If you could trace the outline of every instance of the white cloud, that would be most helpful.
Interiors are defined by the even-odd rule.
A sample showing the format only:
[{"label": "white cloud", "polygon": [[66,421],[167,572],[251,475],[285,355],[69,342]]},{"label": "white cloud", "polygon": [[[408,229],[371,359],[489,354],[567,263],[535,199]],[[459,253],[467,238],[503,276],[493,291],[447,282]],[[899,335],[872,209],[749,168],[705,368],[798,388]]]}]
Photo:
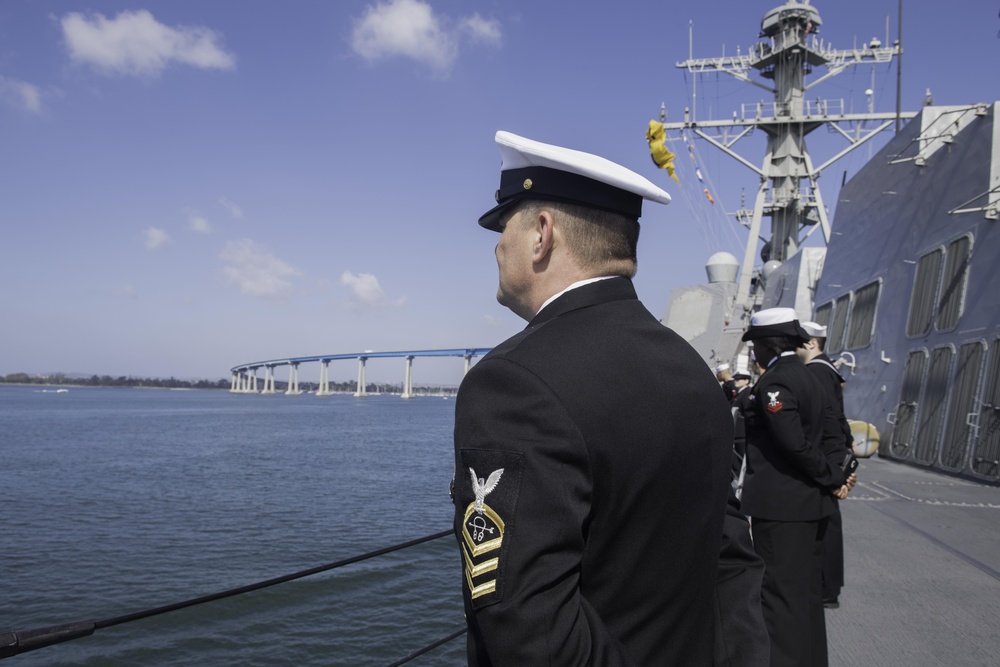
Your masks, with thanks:
[{"label": "white cloud", "polygon": [[457,41],[443,30],[430,5],[418,0],[391,0],[368,8],[362,19],[356,23],[352,38],[352,48],[359,54],[370,61],[396,56],[408,57],[428,65],[439,71],[446,71],[457,56]]},{"label": "white cloud", "polygon": [[198,215],[191,215],[189,219],[189,228],[196,232],[206,234],[211,233],[213,230],[209,222],[204,218]]},{"label": "white cloud", "polygon": [[114,292],[114,297],[122,299],[133,299],[137,298],[138,294],[135,288],[129,284],[124,284]]},{"label": "white cloud", "polygon": [[41,91],[38,86],[26,82],[11,78],[0,76],[0,98],[9,104],[23,109],[33,113],[39,113],[41,109]]},{"label": "white cloud", "polygon": [[356,275],[346,270],[341,277],[340,282],[350,290],[352,296],[351,301],[352,305],[361,308],[371,307],[381,304],[385,299],[385,294],[380,285],[376,276],[366,273]]},{"label": "white cloud", "polygon": [[499,46],[502,41],[500,23],[495,20],[488,20],[480,17],[478,13],[464,19],[460,23],[460,27],[465,33],[469,34],[474,41],[482,42],[495,46]]},{"label": "white cloud", "polygon": [[88,64],[105,73],[156,77],[173,61],[200,68],[229,70],[235,68],[235,56],[222,50],[220,35],[206,27],[170,27],[158,22],[148,10],[121,11],[114,19],[109,19],[97,12],[88,17],[76,12],[65,15],[61,20],[62,31],[71,60],[77,63]]},{"label": "white cloud", "polygon": [[301,276],[302,272],[272,254],[265,248],[248,239],[237,241],[228,241],[220,253],[220,258],[228,264],[222,270],[230,283],[237,285],[242,293],[250,296],[269,299],[280,299],[288,296],[292,288],[291,279]]},{"label": "white cloud", "polygon": [[233,218],[242,219],[244,214],[241,208],[235,203],[224,196],[219,197],[219,203],[229,211]]},{"label": "white cloud", "polygon": [[153,250],[162,246],[170,242],[170,236],[162,229],[154,227],[150,227],[144,230],[145,242],[145,246],[147,250]]},{"label": "white cloud", "polygon": [[501,37],[500,24],[496,21],[485,20],[477,14],[460,20],[455,28],[451,28],[447,17],[439,18],[429,4],[421,0],[390,0],[368,7],[363,17],[355,23],[351,41],[353,50],[370,62],[397,56],[409,58],[429,66],[439,74],[446,75],[458,56],[460,35],[467,34],[475,41],[499,45]]}]

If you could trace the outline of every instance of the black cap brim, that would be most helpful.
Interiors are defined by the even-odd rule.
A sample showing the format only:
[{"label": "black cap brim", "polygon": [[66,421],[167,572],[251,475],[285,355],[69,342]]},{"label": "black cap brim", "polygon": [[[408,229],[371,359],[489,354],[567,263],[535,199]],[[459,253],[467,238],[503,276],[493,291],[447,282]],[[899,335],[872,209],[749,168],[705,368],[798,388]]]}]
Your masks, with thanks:
[{"label": "black cap brim", "polygon": [[484,228],[500,232],[500,219],[507,208],[525,199],[565,202],[616,212],[636,220],[641,216],[643,196],[581,175],[545,167],[525,167],[501,172],[501,183],[496,195],[498,204],[479,218],[479,224]]},{"label": "black cap brim", "polygon": [[502,232],[500,225],[500,220],[506,210],[516,203],[517,199],[509,199],[499,204],[488,211],[481,216],[478,221],[479,225],[491,231]]}]

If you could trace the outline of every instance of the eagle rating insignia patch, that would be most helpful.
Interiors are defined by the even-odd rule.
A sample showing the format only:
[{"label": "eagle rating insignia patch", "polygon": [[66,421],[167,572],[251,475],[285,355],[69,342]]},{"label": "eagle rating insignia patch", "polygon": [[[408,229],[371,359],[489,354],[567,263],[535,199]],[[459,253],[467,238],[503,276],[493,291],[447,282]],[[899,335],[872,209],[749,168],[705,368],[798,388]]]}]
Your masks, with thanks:
[{"label": "eagle rating insignia patch", "polygon": [[767,392],[769,400],[766,406],[767,410],[772,413],[777,413],[782,409],[783,403],[778,400],[780,391],[775,391],[773,392]]},{"label": "eagle rating insignia patch", "polygon": [[477,584],[476,580],[498,568],[499,556],[484,559],[479,558],[484,555],[499,550],[503,543],[504,522],[490,506],[485,503],[485,498],[496,488],[504,471],[503,467],[492,472],[485,480],[477,475],[476,471],[471,466],[469,470],[475,499],[466,508],[463,525],[465,573],[472,600],[496,591],[496,578],[490,579]]},{"label": "eagle rating insignia patch", "polygon": [[461,517],[460,540],[463,559],[464,578],[468,587],[469,599],[475,609],[500,601],[503,569],[504,539],[515,506],[520,478],[520,455],[504,452],[476,450],[462,450],[462,460],[466,473],[458,472],[467,482],[456,484],[456,497],[464,508]]}]

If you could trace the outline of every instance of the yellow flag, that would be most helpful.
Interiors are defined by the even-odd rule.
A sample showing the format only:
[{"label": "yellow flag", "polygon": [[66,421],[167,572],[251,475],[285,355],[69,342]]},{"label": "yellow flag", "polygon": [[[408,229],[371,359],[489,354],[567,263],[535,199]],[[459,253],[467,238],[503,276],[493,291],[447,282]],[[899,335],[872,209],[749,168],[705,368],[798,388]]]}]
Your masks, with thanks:
[{"label": "yellow flag", "polygon": [[650,120],[646,134],[646,138],[650,148],[652,160],[657,167],[665,169],[670,177],[673,178],[679,185],[679,180],[675,173],[675,168],[674,163],[675,155],[665,147],[666,134],[664,125],[658,121]]}]

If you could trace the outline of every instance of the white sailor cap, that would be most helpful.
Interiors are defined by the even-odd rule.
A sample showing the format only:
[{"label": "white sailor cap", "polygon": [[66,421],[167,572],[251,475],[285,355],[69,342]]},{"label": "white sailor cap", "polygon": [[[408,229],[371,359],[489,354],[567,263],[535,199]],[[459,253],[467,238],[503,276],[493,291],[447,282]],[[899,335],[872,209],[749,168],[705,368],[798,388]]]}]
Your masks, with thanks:
[{"label": "white sailor cap", "polygon": [[827,327],[820,325],[815,322],[810,321],[801,323],[802,328],[813,338],[827,338]]},{"label": "white sailor cap", "polygon": [[620,213],[634,219],[640,218],[643,198],[665,204],[671,201],[670,195],[639,174],[599,156],[532,140],[504,131],[498,131],[495,138],[502,158],[500,186],[495,195],[497,205],[480,217],[478,224],[494,231],[500,231],[499,220],[503,212],[512,205],[524,199],[536,199],[572,203]]},{"label": "white sailor cap", "polygon": [[791,308],[778,308],[762,309],[752,315],[750,326],[741,339],[746,341],[769,337],[777,337],[796,338],[805,343],[812,337],[803,329],[798,320],[795,310]]},{"label": "white sailor cap", "polygon": [[723,363],[718,365],[715,369],[715,373],[718,374],[722,372],[730,369],[730,364],[726,363]]}]

